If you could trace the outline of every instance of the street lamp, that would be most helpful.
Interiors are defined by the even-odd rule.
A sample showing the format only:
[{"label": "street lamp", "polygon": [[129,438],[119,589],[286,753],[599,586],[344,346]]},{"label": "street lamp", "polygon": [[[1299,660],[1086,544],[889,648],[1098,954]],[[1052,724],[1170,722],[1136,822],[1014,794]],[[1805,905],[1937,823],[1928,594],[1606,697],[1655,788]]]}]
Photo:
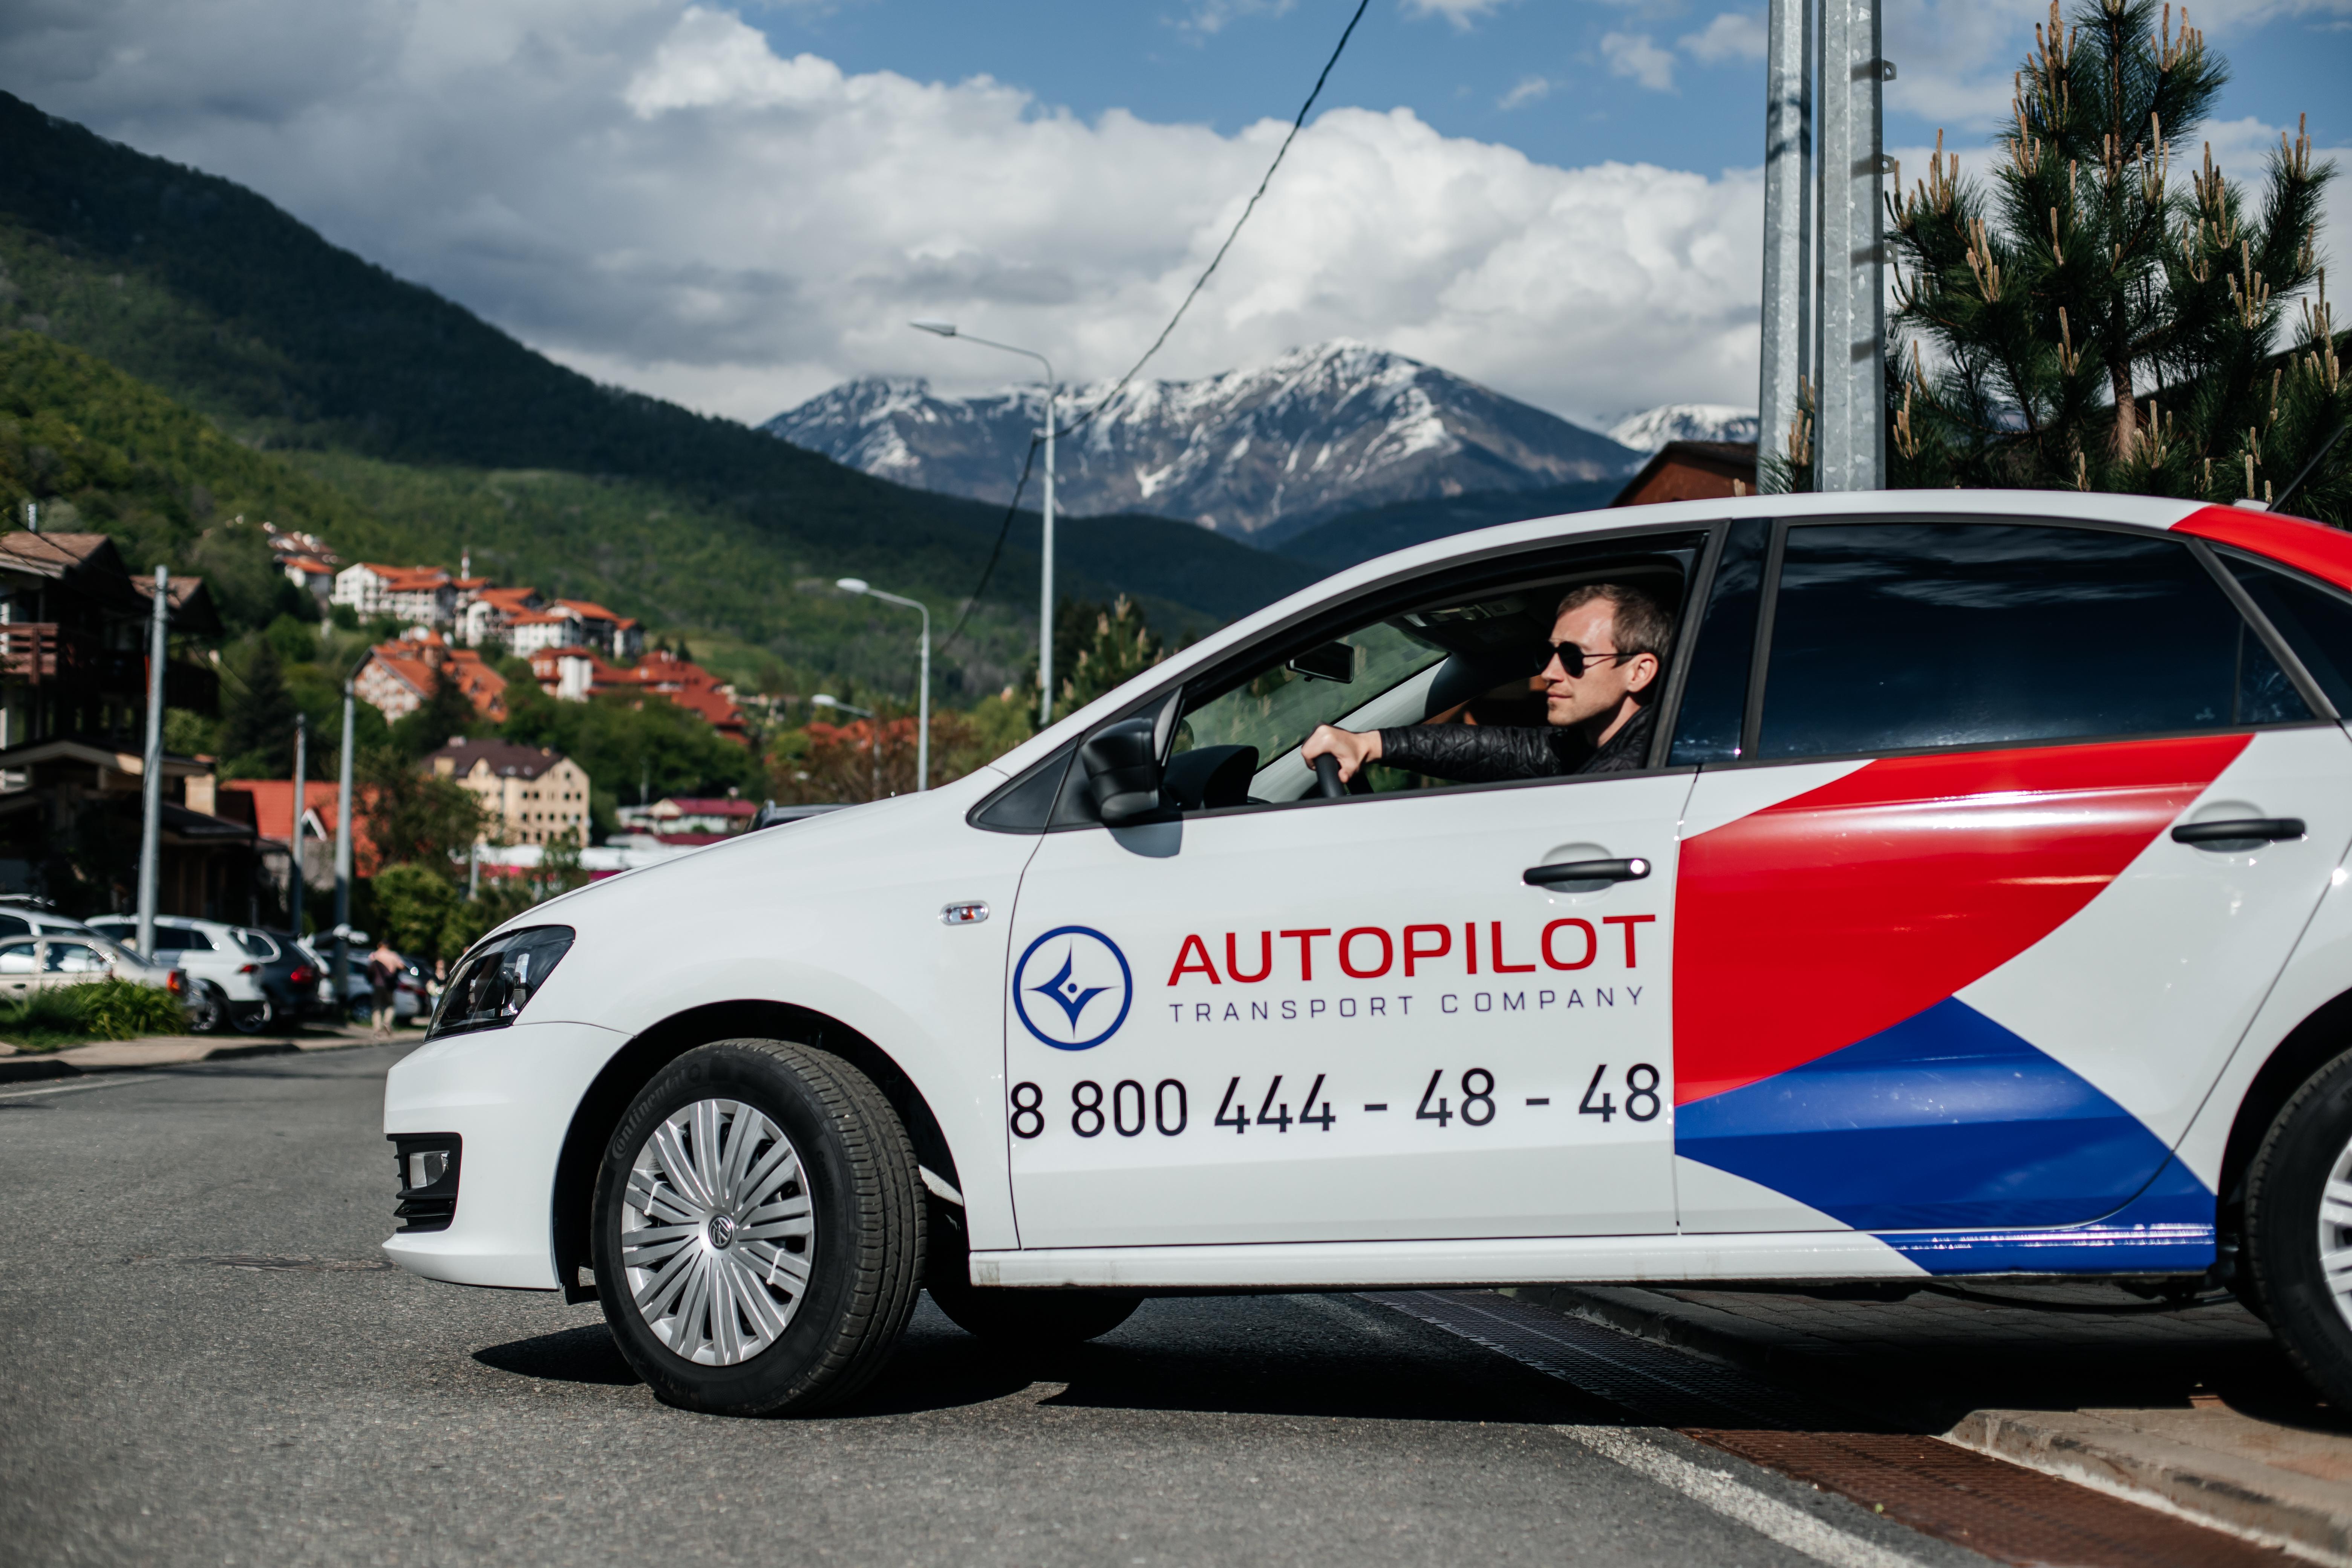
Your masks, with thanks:
[{"label": "street lamp", "polygon": [[928,790],[929,742],[929,689],[930,665],[930,638],[928,608],[917,600],[874,589],[863,579],[844,577],[835,585],[845,593],[874,597],[883,602],[916,610],[922,616],[921,626],[919,701],[918,770],[917,791]]},{"label": "street lamp", "polygon": [[1045,368],[1045,400],[1044,434],[1045,468],[1041,547],[1040,677],[1041,686],[1040,728],[1051,723],[1054,686],[1053,668],[1055,526],[1055,439],[1056,384],[1050,361],[1040,353],[962,333],[954,322],[927,318],[909,322],[914,328],[941,336],[964,341],[1034,359]]},{"label": "street lamp", "polygon": [[[873,710],[845,702],[829,694],[818,694],[810,699],[813,707],[857,715],[872,720],[876,717]],[[881,798],[879,773],[878,721],[869,737],[873,778],[872,795],[876,800]]]}]

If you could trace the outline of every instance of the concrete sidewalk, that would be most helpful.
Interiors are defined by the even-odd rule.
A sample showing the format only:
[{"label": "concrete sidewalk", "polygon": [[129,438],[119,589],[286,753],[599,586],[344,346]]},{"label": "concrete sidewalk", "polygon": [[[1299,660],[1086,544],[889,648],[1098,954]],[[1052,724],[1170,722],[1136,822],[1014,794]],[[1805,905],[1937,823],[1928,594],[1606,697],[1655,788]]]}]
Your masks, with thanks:
[{"label": "concrete sidewalk", "polygon": [[[131,1070],[260,1056],[340,1049],[381,1043],[365,1026],[321,1027],[246,1035],[173,1036],[100,1042],[47,1053],[20,1052],[0,1042],[0,1083],[70,1077],[88,1072]],[[394,1032],[392,1040],[422,1036],[416,1030]]]},{"label": "concrete sidewalk", "polygon": [[1839,1299],[1836,1293],[1573,1287],[1519,1289],[1511,1295],[1777,1378],[1877,1424],[1893,1419],[1912,1429],[2209,1524],[2310,1561],[2352,1567],[2352,1419],[2326,1405],[2294,1373],[2261,1321],[2231,1300],[2169,1309],[2104,1285],[2025,1286],[1944,1282],[1900,1301]]}]

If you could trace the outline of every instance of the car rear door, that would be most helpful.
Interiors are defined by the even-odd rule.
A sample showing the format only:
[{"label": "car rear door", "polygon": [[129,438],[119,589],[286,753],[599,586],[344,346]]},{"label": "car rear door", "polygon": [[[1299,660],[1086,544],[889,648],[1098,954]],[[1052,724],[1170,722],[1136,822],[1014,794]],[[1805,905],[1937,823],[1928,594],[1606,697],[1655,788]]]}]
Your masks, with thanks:
[{"label": "car rear door", "polygon": [[2199,1267],[2210,1251],[2215,1199],[2168,1154],[2282,964],[2352,838],[2352,746],[2202,545],[2143,531],[2028,523],[1834,521],[1777,525],[1765,543],[1760,636],[1735,756],[1708,759],[1685,821],[1678,881],[1675,1146],[1680,1223],[1685,1231],[1868,1228],[1936,1269],[2066,1267],[2046,1246],[2000,1233],[2098,1223],[2107,1268]]}]

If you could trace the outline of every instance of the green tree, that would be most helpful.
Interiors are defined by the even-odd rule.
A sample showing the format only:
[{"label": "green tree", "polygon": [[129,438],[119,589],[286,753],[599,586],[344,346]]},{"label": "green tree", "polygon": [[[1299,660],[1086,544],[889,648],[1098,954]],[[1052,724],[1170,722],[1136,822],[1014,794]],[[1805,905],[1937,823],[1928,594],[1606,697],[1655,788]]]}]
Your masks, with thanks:
[{"label": "green tree", "polygon": [[463,736],[485,727],[482,715],[452,674],[450,663],[445,661],[435,668],[432,689],[419,708],[391,724],[393,744],[412,760],[419,759],[446,744],[451,738]]},{"label": "green tree", "polygon": [[242,777],[285,777],[290,773],[297,704],[286,683],[278,658],[270,638],[256,639],[239,671],[232,668],[230,679],[224,681],[221,743],[227,759],[225,770]]},{"label": "green tree", "polygon": [[[371,879],[375,918],[383,934],[402,952],[430,962],[440,957],[455,957],[465,944],[463,922],[459,919],[465,898],[441,868],[411,862],[386,866]],[[460,938],[452,947],[452,935]]]},{"label": "green tree", "polygon": [[446,877],[454,875],[484,826],[485,815],[477,796],[453,781],[420,773],[397,750],[383,749],[361,753],[354,771],[364,788],[361,816],[371,841],[386,863],[408,862],[436,869]]},{"label": "green tree", "polygon": [[1161,639],[1151,630],[1140,607],[1122,594],[1108,605],[1066,601],[1058,606],[1055,620],[1055,663],[1062,675],[1055,705],[1055,717],[1061,718],[1160,662],[1167,656]]},{"label": "green tree", "polygon": [[[2352,390],[2344,386],[2314,240],[2331,166],[2313,164],[2308,137],[2284,138],[2271,158],[2260,212],[2214,163],[2210,145],[2183,185],[2176,149],[2208,115],[2228,73],[2194,28],[2174,30],[2157,0],[2089,0],[2064,26],[2055,1],[2019,77],[2014,115],[1990,184],[1959,176],[1957,155],[1937,154],[1926,178],[1891,204],[1897,308],[1892,328],[1889,399],[1891,479],[1899,487],[1992,486],[2132,491],[2219,501],[2273,494],[2311,462],[2352,411]],[[2312,516],[2352,521],[2352,447],[2340,446],[2294,504]],[[1797,432],[1789,456],[1801,467],[1810,455]],[[2292,318],[2286,301],[2309,289]]]}]

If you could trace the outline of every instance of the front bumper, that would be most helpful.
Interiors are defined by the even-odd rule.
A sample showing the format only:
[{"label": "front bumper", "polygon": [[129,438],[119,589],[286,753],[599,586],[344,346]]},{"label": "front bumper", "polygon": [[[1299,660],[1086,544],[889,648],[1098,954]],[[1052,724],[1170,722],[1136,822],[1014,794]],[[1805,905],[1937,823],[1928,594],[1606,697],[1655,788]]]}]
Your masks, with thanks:
[{"label": "front bumper", "polygon": [[383,1246],[391,1260],[425,1278],[471,1285],[551,1290],[561,1288],[553,1265],[551,1208],[556,1165],[575,1110],[593,1079],[627,1038],[621,1033],[584,1023],[527,1023],[428,1042],[394,1067],[385,1082],[384,1133],[456,1133],[463,1140],[464,1158],[455,1212],[446,1229],[394,1233]]}]

